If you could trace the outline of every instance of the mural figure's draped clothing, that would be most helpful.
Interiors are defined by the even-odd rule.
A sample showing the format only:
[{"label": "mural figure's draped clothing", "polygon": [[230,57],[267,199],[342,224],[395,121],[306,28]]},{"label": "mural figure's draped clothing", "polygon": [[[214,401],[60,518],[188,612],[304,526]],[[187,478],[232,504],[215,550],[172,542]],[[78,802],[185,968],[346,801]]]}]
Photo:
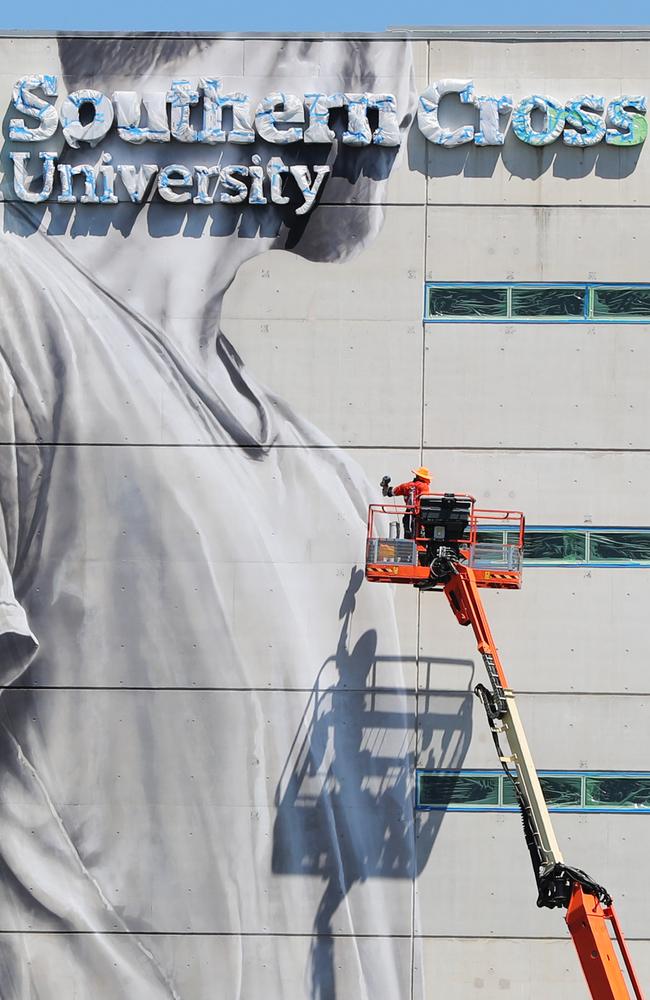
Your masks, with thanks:
[{"label": "mural figure's draped clothing", "polygon": [[[2,236],[0,274],[0,543],[0,658],[3,682],[17,684],[0,698],[0,912],[2,929],[67,931],[39,945],[27,935],[20,945],[5,942],[0,959],[3,1000],[72,1000],[72,995],[100,1000],[204,1000],[248,995],[241,953],[225,964],[219,982],[195,968],[193,981],[202,984],[191,996],[178,987],[172,937],[187,931],[225,934],[291,932],[300,913],[318,924],[317,906],[302,900],[301,880],[271,871],[275,787],[291,737],[279,694],[264,687],[294,687],[303,705],[323,663],[335,656],[341,635],[340,607],[351,565],[362,560],[367,487],[354,462],[250,377],[225,339],[218,352],[242,411],[237,412],[159,329],[119,300],[39,233],[27,239]],[[378,650],[397,648],[390,593],[365,586],[348,621],[351,645],[371,629],[378,629]],[[395,961],[388,942],[368,970],[359,956],[360,997],[381,977],[385,996],[398,997]],[[354,880],[363,881],[371,809],[346,824],[346,852],[356,858]],[[337,824],[318,832],[331,859],[339,855]],[[354,911],[348,907],[336,915],[338,930],[354,935]],[[300,858],[304,828],[297,822],[287,852]],[[345,754],[337,753],[330,775],[345,787]],[[372,907],[380,912],[386,880],[376,879]],[[404,808],[402,786],[392,811]]]}]

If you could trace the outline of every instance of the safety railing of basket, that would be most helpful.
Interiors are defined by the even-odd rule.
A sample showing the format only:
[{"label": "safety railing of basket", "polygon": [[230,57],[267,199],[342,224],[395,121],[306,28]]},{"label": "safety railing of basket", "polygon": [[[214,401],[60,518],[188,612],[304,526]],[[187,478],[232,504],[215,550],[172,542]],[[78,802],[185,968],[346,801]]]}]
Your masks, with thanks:
[{"label": "safety railing of basket", "polygon": [[[376,526],[378,519],[383,528],[385,524],[385,518],[382,524],[381,515],[396,517],[400,521],[407,515],[417,514],[418,505],[413,505],[391,502],[370,504],[369,511],[367,536],[368,540],[375,538],[388,537],[386,530],[378,530]],[[453,494],[458,499],[469,500],[471,504],[469,544],[476,539],[472,537],[471,529],[474,518],[474,510],[475,498],[469,494]],[[435,497],[442,498],[450,494],[436,493],[423,493],[421,497]]]},{"label": "safety railing of basket", "polygon": [[472,514],[467,556],[469,565],[477,569],[503,569],[520,573],[522,564],[525,527],[525,517],[521,511],[492,510],[476,508]]},{"label": "safety railing of basket", "polygon": [[[461,551],[468,564],[478,569],[496,568],[521,571],[525,526],[524,512],[507,510],[474,508],[474,498],[469,495],[455,494],[460,498],[470,500],[472,504],[466,537],[461,541]],[[369,510],[367,541],[367,550],[369,561],[384,561],[379,557],[377,546],[373,543],[383,539],[397,546],[400,539],[400,521],[406,515],[417,514],[417,506],[393,503],[374,503]],[[390,561],[407,561],[406,552],[401,559],[396,551],[391,554]],[[391,519],[397,519],[397,533],[390,527]],[[425,538],[417,538],[416,542],[426,542]]]}]

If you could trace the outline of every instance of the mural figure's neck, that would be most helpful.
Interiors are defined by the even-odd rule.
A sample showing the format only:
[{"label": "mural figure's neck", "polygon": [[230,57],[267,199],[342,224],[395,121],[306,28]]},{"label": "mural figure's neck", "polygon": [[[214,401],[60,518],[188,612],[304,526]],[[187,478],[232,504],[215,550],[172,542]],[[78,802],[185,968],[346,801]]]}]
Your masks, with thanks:
[{"label": "mural figure's neck", "polygon": [[239,444],[266,449],[276,435],[270,400],[242,365],[237,350],[219,330],[224,294],[245,259],[267,249],[264,241],[230,239],[197,248],[198,241],[176,236],[155,240],[133,228],[126,239],[121,232],[113,230],[102,238],[85,237],[48,236],[46,226],[40,232],[71,265],[80,270],[89,281],[158,341],[221,424]]}]

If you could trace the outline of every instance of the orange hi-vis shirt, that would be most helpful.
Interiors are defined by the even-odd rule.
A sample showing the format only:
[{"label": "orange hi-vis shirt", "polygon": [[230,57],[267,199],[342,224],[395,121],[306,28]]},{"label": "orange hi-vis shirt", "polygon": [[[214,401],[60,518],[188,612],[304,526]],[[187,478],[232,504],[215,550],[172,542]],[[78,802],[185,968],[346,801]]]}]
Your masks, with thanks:
[{"label": "orange hi-vis shirt", "polygon": [[404,496],[407,504],[411,506],[416,506],[421,495],[430,491],[430,482],[422,480],[416,480],[403,483],[393,488],[393,496]]}]

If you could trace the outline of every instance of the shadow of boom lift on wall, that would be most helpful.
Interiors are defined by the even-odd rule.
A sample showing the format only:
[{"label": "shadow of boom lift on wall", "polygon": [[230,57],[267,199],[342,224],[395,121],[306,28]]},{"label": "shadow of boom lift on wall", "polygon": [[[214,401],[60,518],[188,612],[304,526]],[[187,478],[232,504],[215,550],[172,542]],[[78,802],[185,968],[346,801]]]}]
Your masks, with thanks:
[{"label": "shadow of boom lift on wall", "polygon": [[[354,571],[340,610],[342,625],[336,654],[328,658],[319,671],[276,789],[272,863],[273,874],[312,876],[321,879],[325,885],[314,923],[310,971],[312,1000],[335,1000],[335,914],[354,885],[370,879],[413,879],[427,863],[445,814],[441,812],[416,813],[414,797],[414,765],[427,768],[461,768],[471,738],[473,660],[455,661],[466,687],[450,692],[377,685],[378,666],[414,664],[414,659],[376,655],[376,631],[366,630],[350,651],[347,642],[355,595],[364,574]],[[427,678],[440,660],[420,656],[421,675]],[[334,682],[322,684],[333,672]]]}]

